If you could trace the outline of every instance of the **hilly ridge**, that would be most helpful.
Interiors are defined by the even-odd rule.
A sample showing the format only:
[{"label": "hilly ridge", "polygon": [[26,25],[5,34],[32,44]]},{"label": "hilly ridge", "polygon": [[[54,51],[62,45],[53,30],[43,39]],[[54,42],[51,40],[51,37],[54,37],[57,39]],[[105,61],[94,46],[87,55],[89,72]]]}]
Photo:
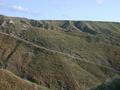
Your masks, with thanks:
[{"label": "hilly ridge", "polygon": [[39,21],[19,18],[0,16],[0,64],[1,68],[4,68],[12,72],[16,75],[24,79],[24,78],[39,85],[49,88],[51,90],[86,90],[91,88],[105,81],[105,80],[114,78],[115,76],[119,76],[120,68],[120,60],[119,62],[120,56],[120,23],[101,22],[79,21]]}]

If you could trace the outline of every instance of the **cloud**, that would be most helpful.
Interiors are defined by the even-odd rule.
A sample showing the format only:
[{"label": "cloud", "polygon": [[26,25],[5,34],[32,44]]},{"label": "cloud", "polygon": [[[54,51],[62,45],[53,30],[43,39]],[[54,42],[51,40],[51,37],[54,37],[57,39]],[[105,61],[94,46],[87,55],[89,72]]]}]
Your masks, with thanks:
[{"label": "cloud", "polygon": [[22,7],[22,6],[21,6],[16,5],[12,6],[12,9],[15,11],[25,13],[31,13],[29,9],[27,8]]},{"label": "cloud", "polygon": [[9,5],[11,6],[5,4],[4,1],[5,0],[0,0],[0,10],[2,6],[3,8],[12,12],[24,13],[27,14],[39,14],[39,12],[35,11],[33,11],[20,5],[11,5],[13,6]]},{"label": "cloud", "polygon": [[3,6],[2,2],[1,4],[0,2],[0,6]]},{"label": "cloud", "polygon": [[0,0],[0,3],[4,1],[2,0]]},{"label": "cloud", "polygon": [[96,3],[100,5],[104,3],[106,1],[104,0],[96,0]]},{"label": "cloud", "polygon": [[3,6],[4,5],[3,0],[0,0],[0,6]]}]

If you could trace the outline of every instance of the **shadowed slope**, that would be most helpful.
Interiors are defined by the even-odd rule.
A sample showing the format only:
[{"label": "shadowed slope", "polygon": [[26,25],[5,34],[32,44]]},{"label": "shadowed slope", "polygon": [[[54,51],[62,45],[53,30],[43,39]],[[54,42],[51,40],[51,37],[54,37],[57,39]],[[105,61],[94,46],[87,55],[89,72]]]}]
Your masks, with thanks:
[{"label": "shadowed slope", "polygon": [[116,78],[114,79],[110,81],[110,80],[106,82],[105,82],[101,85],[100,85],[95,88],[90,90],[120,90],[120,78]]}]

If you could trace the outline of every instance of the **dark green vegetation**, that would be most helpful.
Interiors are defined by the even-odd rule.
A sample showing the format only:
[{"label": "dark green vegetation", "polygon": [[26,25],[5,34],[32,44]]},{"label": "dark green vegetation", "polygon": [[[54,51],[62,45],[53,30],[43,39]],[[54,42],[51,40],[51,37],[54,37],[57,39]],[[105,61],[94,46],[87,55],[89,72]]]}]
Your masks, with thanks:
[{"label": "dark green vegetation", "polygon": [[101,85],[100,85],[97,87],[93,89],[90,90],[120,90],[120,78],[116,78],[112,80],[108,82],[108,81],[104,83]]},{"label": "dark green vegetation", "polygon": [[[101,22],[79,21],[39,21],[22,18],[0,16],[0,67],[6,69],[10,71],[20,78],[25,79],[40,86],[46,87],[50,90],[86,90],[96,86],[102,83],[107,80],[112,80],[115,76],[119,77],[120,73],[120,23],[110,22]],[[12,90],[17,90],[16,88]]]}]

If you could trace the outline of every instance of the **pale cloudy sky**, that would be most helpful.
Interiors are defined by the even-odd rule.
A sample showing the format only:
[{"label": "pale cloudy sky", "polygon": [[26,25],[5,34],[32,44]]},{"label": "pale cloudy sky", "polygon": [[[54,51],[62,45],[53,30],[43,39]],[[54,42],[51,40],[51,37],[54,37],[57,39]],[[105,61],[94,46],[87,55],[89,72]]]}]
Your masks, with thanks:
[{"label": "pale cloudy sky", "polygon": [[68,19],[73,20],[89,20],[106,21],[120,21],[120,0],[0,0],[0,14],[6,15],[9,16],[15,16],[31,18],[36,19],[42,20],[41,19],[60,20],[64,20]]}]

